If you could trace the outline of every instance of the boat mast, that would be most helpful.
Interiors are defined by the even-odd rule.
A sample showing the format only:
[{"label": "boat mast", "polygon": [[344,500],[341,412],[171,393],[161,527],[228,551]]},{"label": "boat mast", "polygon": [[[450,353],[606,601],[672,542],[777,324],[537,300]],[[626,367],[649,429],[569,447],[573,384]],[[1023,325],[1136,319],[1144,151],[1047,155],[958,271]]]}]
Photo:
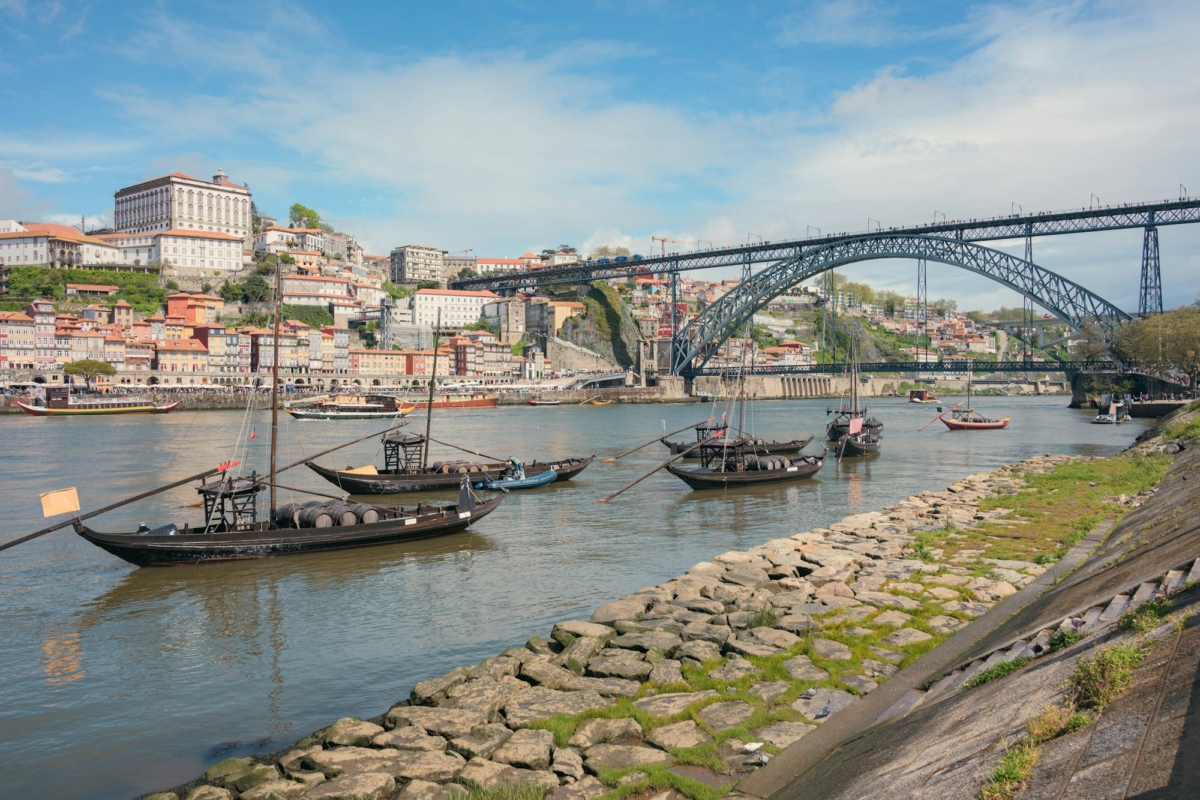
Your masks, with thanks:
[{"label": "boat mast", "polygon": [[441,310],[439,307],[433,334],[433,361],[432,372],[429,382],[429,392],[427,408],[427,420],[425,438],[422,455],[422,470],[427,469],[431,429],[431,421],[435,387],[438,351],[438,335],[440,327]]},{"label": "boat mast", "polygon": [[272,348],[271,394],[272,402],[271,411],[270,468],[269,507],[272,516],[276,507],[277,437],[278,429],[278,395],[279,363],[282,297],[281,259],[277,258],[276,262],[275,311]]}]

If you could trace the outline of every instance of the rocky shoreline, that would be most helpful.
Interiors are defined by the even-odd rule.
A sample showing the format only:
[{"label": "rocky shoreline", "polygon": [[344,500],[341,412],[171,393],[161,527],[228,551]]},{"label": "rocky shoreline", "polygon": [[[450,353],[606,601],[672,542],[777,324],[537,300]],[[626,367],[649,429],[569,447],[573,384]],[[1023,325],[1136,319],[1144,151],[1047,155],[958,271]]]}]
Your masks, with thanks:
[{"label": "rocky shoreline", "polygon": [[981,558],[983,551],[961,549],[951,557],[918,541],[921,531],[965,529],[1006,515],[1006,508],[980,509],[982,501],[1023,491],[1026,476],[1047,472],[1073,457],[1047,455],[965,478],[942,491],[921,493],[881,511],[853,515],[831,525],[718,556],[671,580],[603,605],[587,620],[563,621],[523,646],[415,685],[409,698],[372,721],[344,718],[273,757],[226,759],[183,788],[147,796],[147,800],[267,800],[271,798],[447,800],[472,788],[486,792],[523,787],[559,800],[589,800],[614,791],[664,790],[703,800],[718,794],[1046,570],[1042,564]]}]

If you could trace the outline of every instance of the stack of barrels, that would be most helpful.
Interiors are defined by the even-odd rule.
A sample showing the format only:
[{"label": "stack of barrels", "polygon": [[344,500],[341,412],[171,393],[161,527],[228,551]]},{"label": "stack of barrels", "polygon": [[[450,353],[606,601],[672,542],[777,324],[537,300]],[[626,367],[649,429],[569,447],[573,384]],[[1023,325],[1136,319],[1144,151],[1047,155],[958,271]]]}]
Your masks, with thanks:
[{"label": "stack of barrels", "polygon": [[481,463],[473,463],[465,461],[435,461],[432,466],[432,471],[436,473],[459,473],[464,474],[486,472],[489,465]]},{"label": "stack of barrels", "polygon": [[358,503],[350,504],[340,501],[313,501],[303,504],[288,503],[275,510],[276,524],[280,527],[309,528],[320,528],[374,523],[380,519],[379,511],[374,506]]},{"label": "stack of barrels", "polygon": [[[791,465],[790,459],[778,456],[759,456],[751,454],[745,457],[745,471],[761,471],[783,469]],[[737,459],[728,459],[726,466],[726,471],[738,471]]]}]

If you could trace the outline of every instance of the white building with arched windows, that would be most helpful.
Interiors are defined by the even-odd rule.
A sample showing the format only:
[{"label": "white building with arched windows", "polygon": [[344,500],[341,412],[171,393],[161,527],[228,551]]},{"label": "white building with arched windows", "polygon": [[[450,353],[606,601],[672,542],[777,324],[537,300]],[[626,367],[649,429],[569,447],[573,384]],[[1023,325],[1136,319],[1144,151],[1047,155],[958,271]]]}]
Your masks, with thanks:
[{"label": "white building with arched windows", "polygon": [[190,230],[231,235],[242,239],[249,248],[251,244],[251,195],[248,187],[231,182],[219,168],[211,181],[196,179],[181,173],[174,173],[121,189],[115,193],[114,228],[117,232],[133,234],[156,234],[173,230]]}]

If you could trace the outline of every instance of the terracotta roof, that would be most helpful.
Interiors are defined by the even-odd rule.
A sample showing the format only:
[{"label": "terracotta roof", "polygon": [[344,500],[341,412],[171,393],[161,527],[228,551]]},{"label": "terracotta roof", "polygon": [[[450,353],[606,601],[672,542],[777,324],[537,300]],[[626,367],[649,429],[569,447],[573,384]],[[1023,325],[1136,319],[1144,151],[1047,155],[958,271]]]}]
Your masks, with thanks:
[{"label": "terracotta roof", "polygon": [[97,246],[109,247],[113,246],[95,236],[87,236],[74,227],[49,223],[22,223],[27,231],[0,234],[0,239],[6,239],[21,238],[33,236],[45,236]]},{"label": "terracotta roof", "polygon": [[155,235],[162,236],[168,236],[197,238],[216,239],[228,241],[242,241],[242,237],[217,231],[207,231],[176,228],[161,232]]},{"label": "terracotta roof", "polygon": [[193,339],[169,339],[161,342],[158,342],[156,346],[158,350],[172,350],[183,351],[187,350],[194,351],[202,351],[207,352],[207,348],[200,341]]},{"label": "terracotta roof", "polygon": [[195,178],[180,172],[175,172],[170,174],[148,179],[124,188],[115,193],[116,196],[135,190],[152,183],[170,178],[176,178],[203,183],[226,186],[231,188],[246,189],[245,186],[236,184],[228,181],[221,181],[217,183],[210,181]]},{"label": "terracotta roof", "polygon": [[33,318],[19,312],[0,312],[0,321],[19,322],[34,322]]},{"label": "terracotta roof", "polygon": [[123,299],[119,299],[114,305],[114,307],[133,307],[128,302]]},{"label": "terracotta roof", "polygon": [[119,291],[120,287],[113,285],[76,284],[70,283],[66,284],[67,288],[73,288],[79,291],[110,291],[114,292]]}]

